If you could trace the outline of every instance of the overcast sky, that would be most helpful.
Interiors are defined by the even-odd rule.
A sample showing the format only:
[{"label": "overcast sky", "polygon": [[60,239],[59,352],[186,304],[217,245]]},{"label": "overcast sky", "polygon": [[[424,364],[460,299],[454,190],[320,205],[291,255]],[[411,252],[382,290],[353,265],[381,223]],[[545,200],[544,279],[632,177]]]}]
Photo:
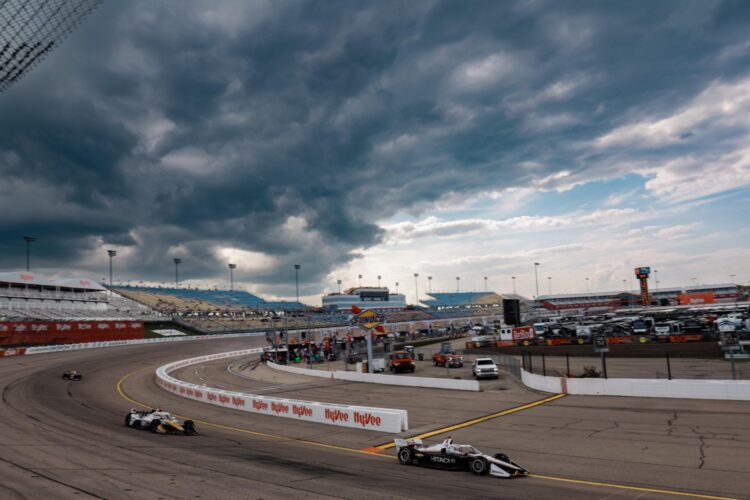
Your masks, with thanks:
[{"label": "overcast sky", "polygon": [[182,258],[180,276],[194,284],[227,286],[227,262],[237,263],[236,281],[267,298],[294,296],[294,263],[301,264],[301,295],[313,304],[341,278],[345,286],[378,281],[415,297],[413,272],[420,273],[420,295],[426,291],[428,274],[436,290],[466,290],[482,290],[511,291],[514,275],[519,293],[535,295],[534,262],[539,262],[540,293],[571,293],[590,290],[629,289],[635,265],[659,269],[659,287],[750,280],[750,30],[750,2],[692,1],[590,2],[324,1],[144,1],[106,1],[47,60],[0,97],[0,268],[13,271],[25,267],[24,234],[38,237],[32,248],[32,268],[55,275],[86,274],[97,279],[107,275],[107,249],[116,249],[115,280],[171,281],[174,277],[173,256]]}]

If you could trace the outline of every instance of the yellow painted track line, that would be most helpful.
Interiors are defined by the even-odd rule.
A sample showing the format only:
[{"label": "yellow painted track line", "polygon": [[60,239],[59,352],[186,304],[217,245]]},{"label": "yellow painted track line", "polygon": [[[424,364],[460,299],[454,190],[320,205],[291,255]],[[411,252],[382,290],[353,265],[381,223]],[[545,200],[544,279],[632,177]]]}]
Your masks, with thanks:
[{"label": "yellow painted track line", "polygon": [[580,480],[534,474],[530,474],[527,476],[539,479],[592,486],[601,487],[614,488],[649,493],[654,493],[668,495],[688,497],[715,500],[738,500],[737,498],[729,497],[724,497],[693,493],[671,490],[631,486],[609,483]]},{"label": "yellow painted track line", "polygon": [[[379,452],[392,446],[376,447],[363,450],[327,444],[309,440],[265,433],[190,418],[195,422],[211,427],[233,432],[283,441],[296,442],[312,446],[368,456],[394,460],[396,456],[379,454]],[[671,490],[630,486],[619,484],[589,481],[534,474],[528,474],[528,476],[537,479],[604,488],[629,490],[650,493],[714,500],[739,500],[732,497],[722,497]],[[561,398],[566,394],[559,394],[548,398],[523,405],[441,429],[436,430],[417,436],[418,438],[427,437],[452,430],[520,411]],[[132,404],[145,408],[151,408],[155,405],[147,405],[128,396],[122,389],[122,384],[139,369],[123,376],[116,384],[116,390],[121,397]],[[190,417],[176,415],[184,419]],[[378,452],[366,451],[378,449]]]},{"label": "yellow painted track line", "polygon": [[[528,409],[550,402],[555,401],[567,395],[565,394],[558,394],[553,396],[498,412],[473,419],[431,431],[412,437],[418,439],[423,439],[480,423],[514,413]],[[395,447],[395,443],[393,441],[376,446],[372,449],[386,450]]]}]

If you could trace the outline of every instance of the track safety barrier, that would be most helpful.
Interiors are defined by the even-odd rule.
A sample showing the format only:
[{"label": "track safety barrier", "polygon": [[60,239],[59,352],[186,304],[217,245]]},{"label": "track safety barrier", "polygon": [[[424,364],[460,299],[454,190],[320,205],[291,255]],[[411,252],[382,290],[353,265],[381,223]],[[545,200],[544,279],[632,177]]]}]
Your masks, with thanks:
[{"label": "track safety barrier", "polygon": [[401,375],[397,376],[393,375],[363,373],[354,371],[329,371],[308,369],[276,364],[268,362],[268,366],[277,370],[295,374],[355,382],[372,383],[388,385],[455,390],[474,391],[480,391],[480,383],[476,380],[468,380],[407,376]]},{"label": "track safety barrier", "polygon": [[534,374],[522,370],[522,380],[525,385],[531,388],[546,392],[557,393],[565,393],[575,395],[592,395],[615,396],[672,398],[719,400],[733,400],[750,401],[750,381],[740,380],[657,379],[575,378],[556,377]]},{"label": "track safety barrier", "polygon": [[408,430],[408,414],[406,410],[345,405],[262,396],[240,392],[215,389],[182,381],[168,375],[172,372],[184,367],[221,359],[262,353],[262,348],[248,349],[201,356],[182,360],[161,366],[156,371],[157,384],[165,390],[182,397],[206,403],[247,412],[289,418],[303,421],[390,433],[397,433]]}]

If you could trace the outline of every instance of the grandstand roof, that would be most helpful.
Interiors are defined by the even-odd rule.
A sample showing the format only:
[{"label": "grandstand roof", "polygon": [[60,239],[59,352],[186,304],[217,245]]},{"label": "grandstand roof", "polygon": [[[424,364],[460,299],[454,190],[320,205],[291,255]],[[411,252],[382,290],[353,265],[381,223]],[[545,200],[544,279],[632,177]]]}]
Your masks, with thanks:
[{"label": "grandstand roof", "polygon": [[46,287],[57,288],[66,288],[84,291],[104,291],[106,289],[94,280],[87,278],[72,278],[54,279],[39,273],[23,271],[10,272],[0,273],[0,283],[13,285]]},{"label": "grandstand roof", "polygon": [[[650,295],[660,294],[664,294],[701,292],[705,292],[719,289],[736,288],[738,285],[728,283],[697,285],[686,287],[678,287],[653,289],[649,290]],[[539,297],[539,301],[546,300],[579,298],[583,299],[599,297],[614,297],[622,295],[640,295],[640,291],[627,291],[622,290],[618,291],[586,292],[582,293],[564,294],[543,295]]]}]

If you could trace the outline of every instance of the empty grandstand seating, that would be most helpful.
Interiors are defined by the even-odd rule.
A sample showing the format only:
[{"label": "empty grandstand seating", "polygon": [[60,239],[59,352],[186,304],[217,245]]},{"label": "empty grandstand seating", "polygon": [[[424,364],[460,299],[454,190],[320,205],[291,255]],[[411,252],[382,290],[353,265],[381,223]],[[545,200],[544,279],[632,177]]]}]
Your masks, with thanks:
[{"label": "empty grandstand seating", "polygon": [[133,287],[127,286],[114,288],[116,292],[152,306],[172,304],[177,311],[192,310],[213,310],[218,307],[259,310],[290,311],[308,309],[305,305],[298,302],[286,301],[269,302],[257,296],[245,291],[205,290],[186,288]]},{"label": "empty grandstand seating", "polygon": [[494,292],[468,292],[440,293],[439,292],[427,294],[434,299],[421,301],[430,308],[457,308],[471,306],[494,305],[502,304],[502,298]]}]

